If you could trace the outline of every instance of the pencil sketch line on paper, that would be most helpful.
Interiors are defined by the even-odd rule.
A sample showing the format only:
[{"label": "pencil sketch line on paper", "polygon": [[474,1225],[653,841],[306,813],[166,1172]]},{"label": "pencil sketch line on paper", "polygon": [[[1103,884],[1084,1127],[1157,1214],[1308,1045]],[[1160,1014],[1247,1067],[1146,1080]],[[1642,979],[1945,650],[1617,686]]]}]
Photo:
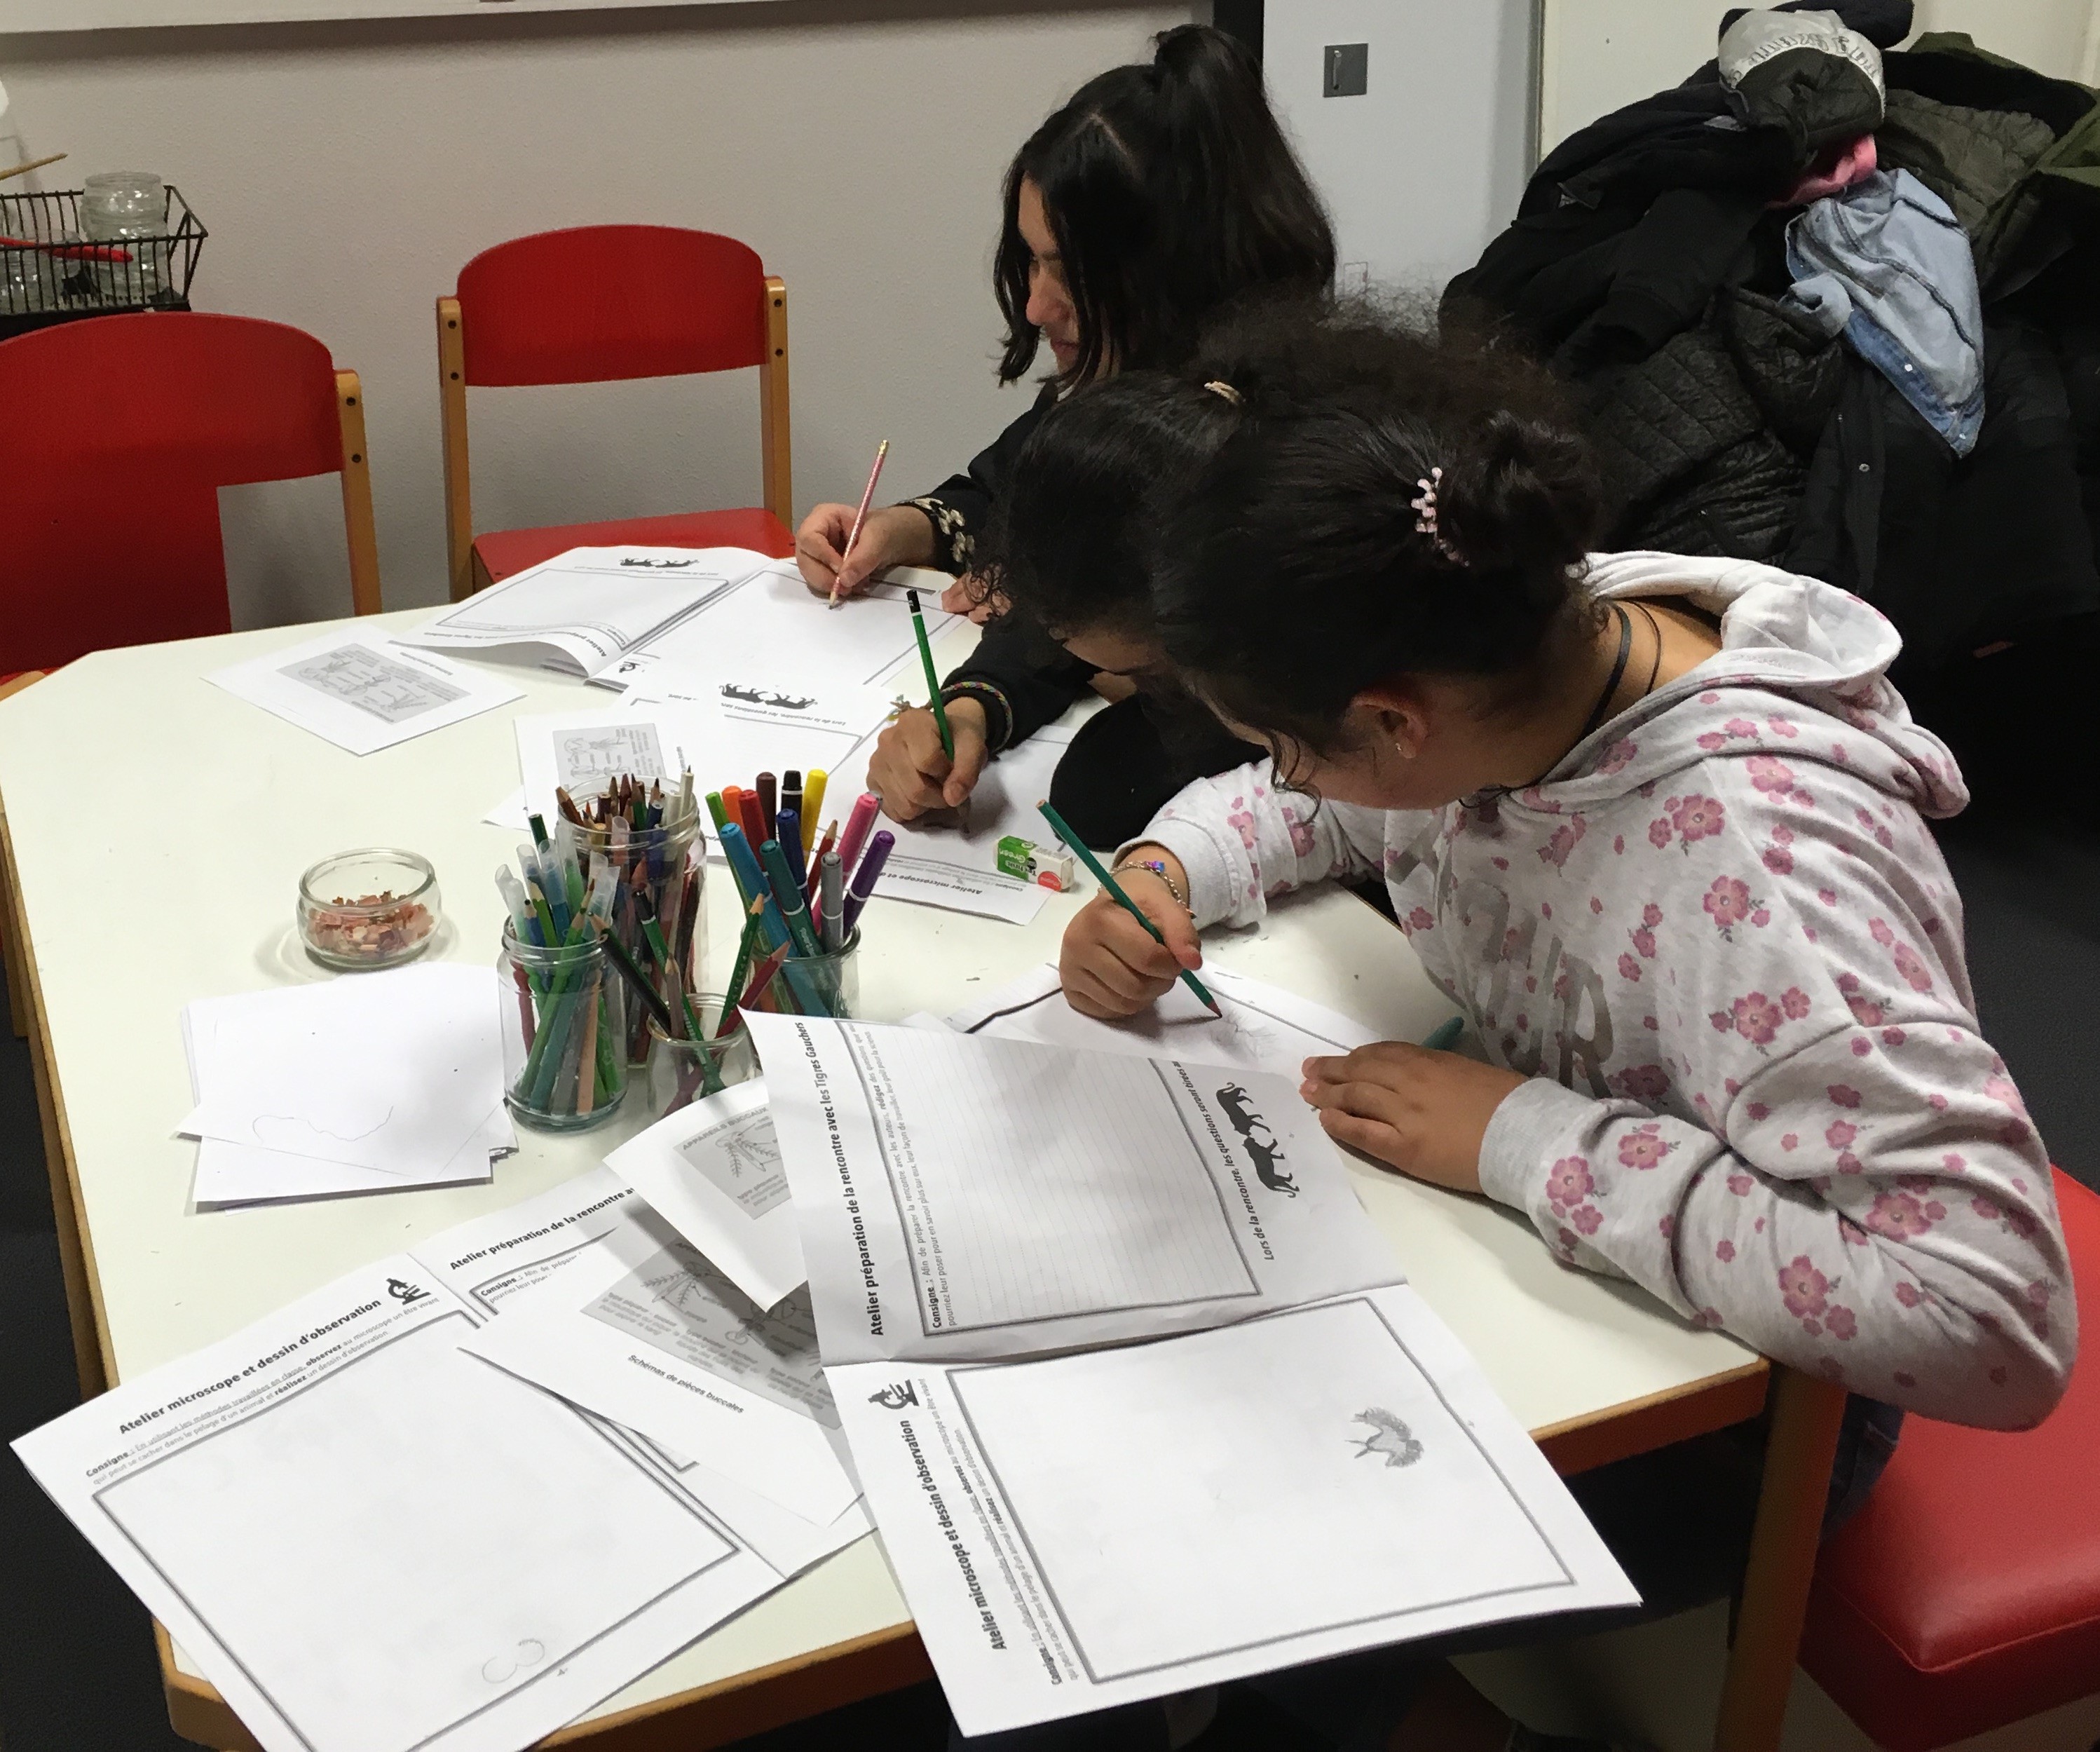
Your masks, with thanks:
[{"label": "pencil sketch line on paper", "polygon": [[1359,1443],[1357,1457],[1382,1454],[1388,1468],[1411,1466],[1421,1459],[1424,1451],[1423,1442],[1414,1436],[1409,1425],[1393,1413],[1373,1406],[1357,1414],[1352,1421],[1370,1425],[1370,1435],[1349,1438]]}]

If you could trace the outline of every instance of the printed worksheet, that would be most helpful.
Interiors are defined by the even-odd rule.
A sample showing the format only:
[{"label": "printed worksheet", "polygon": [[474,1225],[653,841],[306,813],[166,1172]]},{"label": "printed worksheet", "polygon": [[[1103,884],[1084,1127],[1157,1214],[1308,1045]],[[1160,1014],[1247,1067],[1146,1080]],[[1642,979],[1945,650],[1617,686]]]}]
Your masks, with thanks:
[{"label": "printed worksheet", "polygon": [[521,715],[514,720],[525,809],[554,820],[557,788],[566,788],[580,803],[602,792],[607,781],[624,775],[674,787],[689,763],[695,771],[697,788],[704,774],[711,722],[704,714],[689,708],[662,704],[631,709],[625,701],[617,706],[581,713]]},{"label": "printed worksheet", "polygon": [[[859,1494],[840,1462],[836,1419],[818,1368],[806,1302],[765,1315],[717,1274],[609,1167],[602,1167],[525,1204],[455,1229],[418,1251],[465,1298],[496,1318],[461,1341],[488,1361],[704,1465],[708,1472],[792,1514],[811,1538],[836,1524]],[[716,1514],[730,1520],[736,1505],[707,1499]],[[849,1523],[837,1526],[840,1542],[858,1534]]]},{"label": "printed worksheet", "polygon": [[663,1218],[760,1308],[771,1310],[807,1280],[789,1189],[762,1080],[752,1080],[699,1100],[655,1123],[611,1154],[607,1164],[636,1188]]},{"label": "printed worksheet", "polygon": [[341,630],[215,672],[205,678],[227,691],[357,754],[367,754],[464,720],[522,697],[522,691],[502,679],[368,633]]},{"label": "printed worksheet", "polygon": [[33,1476],[170,1631],[268,1752],[510,1752],[558,1728],[778,1585],[781,1578],[638,1442],[461,1350],[483,1313],[424,1264],[404,1253],[352,1273],[216,1344],[114,1388],[14,1445]]},{"label": "printed worksheet", "polygon": [[1409,1288],[1396,1286],[1282,1311],[1217,1330],[1028,1361],[951,1367],[915,1360],[836,1367],[829,1370],[885,1547],[960,1728],[973,1737],[1372,1648],[1525,1617],[1635,1603],[1636,1594],[1536,1446],[1488,1388],[1469,1356]]},{"label": "printed worksheet", "polygon": [[1216,1018],[1179,982],[1147,1011],[1114,1022],[1086,1017],[1065,1002],[1055,965],[1048,964],[945,1019],[948,1027],[960,1033],[1263,1070],[1296,1080],[1307,1057],[1344,1054],[1380,1037],[1349,1017],[1258,980],[1207,965],[1201,976],[1224,1014]]},{"label": "printed worksheet", "polygon": [[748,692],[792,698],[851,693],[902,678],[915,699],[924,698],[924,681],[905,593],[905,584],[920,580],[922,607],[930,638],[938,638],[953,619],[939,608],[939,591],[951,580],[943,574],[913,571],[907,578],[880,584],[832,612],[810,591],[792,560],[765,560],[711,595],[690,614],[658,630],[593,678],[606,685],[660,691],[668,686],[711,691],[726,682]]},{"label": "printed worksheet", "polygon": [[770,562],[752,549],[632,547],[575,548],[483,589],[402,639],[419,647],[467,651],[528,661],[573,674],[594,677]]},{"label": "printed worksheet", "polygon": [[675,1450],[699,1457],[722,1476],[818,1525],[830,1524],[860,1493],[844,1466],[837,1414],[822,1371],[808,1297],[796,1294],[769,1313],[760,1309],[685,1241],[672,1238],[575,1309],[546,1303],[510,1313],[465,1342],[483,1358]]},{"label": "printed worksheet", "polygon": [[1217,1325],[1311,1299],[1401,1282],[1399,1264],[1359,1205],[1338,1153],[1297,1095],[1295,1080],[1254,1072],[900,1027],[755,1013],[751,1017],[802,1238],[824,1361],[1006,1357]]}]

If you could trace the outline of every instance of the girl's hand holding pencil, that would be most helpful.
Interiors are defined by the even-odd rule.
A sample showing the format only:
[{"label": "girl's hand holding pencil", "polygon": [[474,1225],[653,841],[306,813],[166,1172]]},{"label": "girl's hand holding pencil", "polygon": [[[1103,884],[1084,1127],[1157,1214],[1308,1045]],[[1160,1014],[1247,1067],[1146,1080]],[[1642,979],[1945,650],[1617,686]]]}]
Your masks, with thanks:
[{"label": "girl's hand holding pencil", "polygon": [[[1114,878],[1131,902],[1158,929],[1163,941],[1156,940],[1105,888],[1079,912],[1064,933],[1059,961],[1060,978],[1068,1002],[1083,1014],[1106,1019],[1130,1016],[1149,1007],[1186,974],[1200,969],[1203,960],[1198,936],[1189,911],[1176,898],[1167,880],[1142,867],[1123,868]],[[1172,854],[1158,846],[1147,846],[1141,854],[1167,863],[1169,876],[1185,886],[1185,876]]]},{"label": "girl's hand holding pencil", "polygon": [[989,758],[984,708],[970,699],[958,699],[945,708],[955,749],[951,757],[943,748],[932,712],[915,707],[904,711],[880,732],[869,762],[867,783],[881,797],[883,813],[896,822],[909,822],[933,810],[960,807],[970,797]]}]

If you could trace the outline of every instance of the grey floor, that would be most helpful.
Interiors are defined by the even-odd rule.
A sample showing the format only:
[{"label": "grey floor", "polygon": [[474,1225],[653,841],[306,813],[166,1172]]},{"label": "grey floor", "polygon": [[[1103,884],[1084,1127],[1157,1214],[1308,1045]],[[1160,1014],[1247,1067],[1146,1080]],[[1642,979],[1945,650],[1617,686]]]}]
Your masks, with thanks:
[{"label": "grey floor", "polygon": [[[2081,1046],[2100,985],[2100,841],[2068,839],[2023,820],[1959,823],[1943,839],[1967,902],[1970,960],[1985,1025],[2010,1065],[2059,1163],[2089,1185],[2100,1185],[2100,1081]],[[39,1494],[11,1455],[0,1454],[0,1742],[11,1752],[149,1752],[189,1745],[168,1728],[144,1612]],[[74,1403],[72,1357],[27,1052],[9,1033],[0,1033],[0,1442],[43,1423]],[[936,1689],[926,1685],[747,1743],[743,1752],[805,1752],[818,1747],[938,1748],[946,1718]],[[1241,1701],[1238,1715],[1204,1740],[1206,1752],[1245,1745],[1283,1752],[1291,1737],[1255,1702]]]}]

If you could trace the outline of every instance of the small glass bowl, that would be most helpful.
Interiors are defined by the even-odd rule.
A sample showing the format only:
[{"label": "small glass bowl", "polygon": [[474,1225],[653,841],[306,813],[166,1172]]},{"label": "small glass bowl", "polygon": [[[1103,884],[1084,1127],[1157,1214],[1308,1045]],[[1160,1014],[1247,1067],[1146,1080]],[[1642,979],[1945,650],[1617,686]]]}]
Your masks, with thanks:
[{"label": "small glass bowl", "polygon": [[300,879],[297,911],[298,931],[311,957],[326,966],[348,972],[393,967],[412,959],[425,949],[442,921],[441,899],[434,868],[427,860],[406,850],[368,847],[337,854],[312,865]]}]

